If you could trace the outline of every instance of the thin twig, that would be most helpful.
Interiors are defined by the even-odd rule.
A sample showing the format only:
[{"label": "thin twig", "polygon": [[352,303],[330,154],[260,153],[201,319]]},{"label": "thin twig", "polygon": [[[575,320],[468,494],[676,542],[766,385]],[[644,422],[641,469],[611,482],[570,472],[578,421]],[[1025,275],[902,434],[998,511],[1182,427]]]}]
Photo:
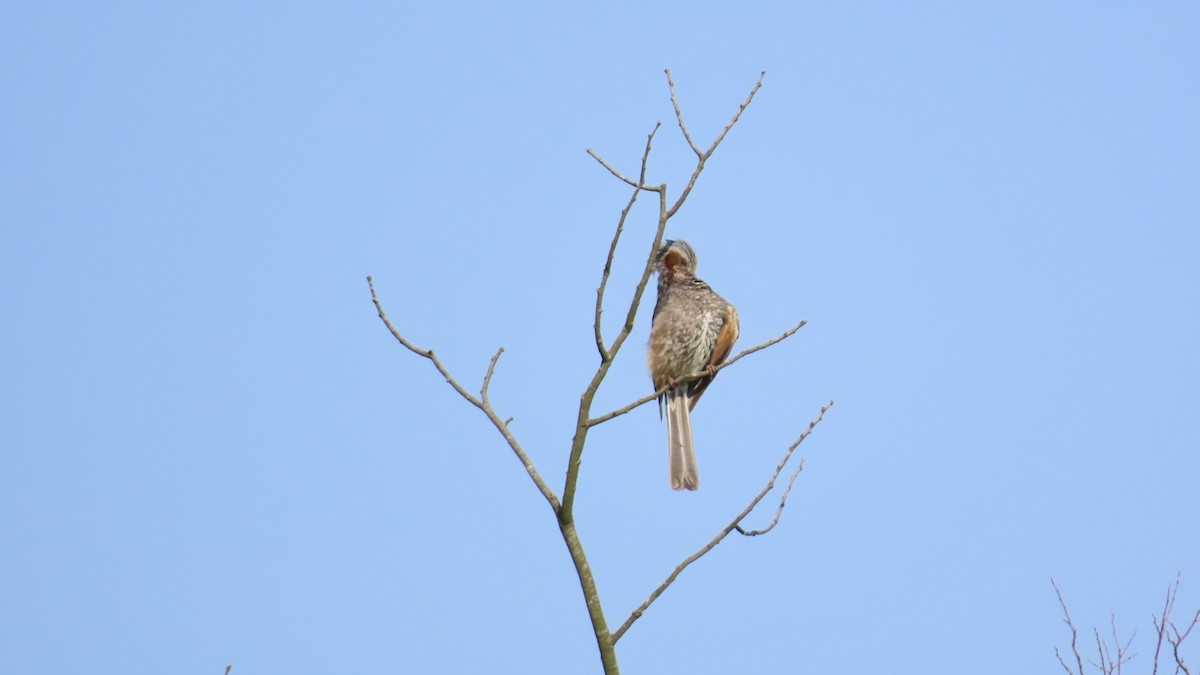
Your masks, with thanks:
[{"label": "thin twig", "polygon": [[[742,358],[778,343],[794,334],[808,322],[803,320],[777,337],[743,351],[711,370],[696,371],[675,380],[676,385],[693,381],[712,375],[732,365]],[[638,407],[656,399],[667,391],[669,387],[665,385],[657,391],[640,398],[625,406],[591,419],[587,420],[586,424],[590,427],[606,422],[616,417],[630,412]]]},{"label": "thin twig", "polygon": [[1177,577],[1173,584],[1168,585],[1167,594],[1161,619],[1151,616],[1158,633],[1152,675],[1156,674],[1158,669],[1161,646],[1164,639],[1171,645],[1173,657],[1176,663],[1175,673],[1183,672],[1187,675],[1191,674],[1180,652],[1180,647],[1191,631],[1200,621],[1200,611],[1197,611],[1187,628],[1182,633],[1170,618],[1179,587],[1181,573],[1177,573]]},{"label": "thin twig", "polygon": [[788,497],[793,487],[796,480],[805,467],[803,457],[790,478],[787,486],[781,497],[780,503],[775,516],[772,521],[766,528],[758,530],[748,531],[743,530],[740,525],[737,527],[739,533],[748,536],[757,536],[771,531],[778,523],[780,519]]},{"label": "thin twig", "polygon": [[1066,664],[1061,655],[1060,651],[1056,645],[1055,650],[1055,654],[1059,662],[1068,674],[1069,675],[1075,675],[1074,671]]},{"label": "thin twig", "polygon": [[675,580],[687,567],[714,548],[739,525],[742,520],[754,509],[772,487],[780,472],[795,449],[811,431],[823,418],[824,413],[833,405],[833,400],[822,407],[818,416],[811,421],[808,430],[788,449],[767,485],[747,506],[744,510],[727,525],[709,542],[678,565],[671,573],[626,620],[612,635],[613,643],[617,642],[621,637],[645,612],[648,608]]},{"label": "thin twig", "polygon": [[1177,665],[1177,672],[1181,671],[1187,675],[1191,675],[1191,671],[1187,666],[1180,651],[1180,647],[1192,630],[1200,621],[1200,610],[1198,610],[1188,626],[1189,627],[1181,633],[1173,622],[1171,626],[1175,638],[1168,637],[1168,640],[1172,646],[1173,650],[1173,655]]},{"label": "thin twig", "polygon": [[[573,517],[573,507],[583,453],[589,428],[588,421],[593,400],[613,361],[633,329],[637,311],[653,270],[650,257],[631,299],[624,324],[608,349],[608,359],[603,359],[581,396],[577,416],[575,433],[572,438],[562,496],[562,508],[558,511],[560,524],[572,523]],[[665,213],[666,187],[665,183],[657,190],[659,198],[659,219],[654,240],[657,247],[661,241],[667,224]]]},{"label": "thin twig", "polygon": [[615,356],[631,333],[635,324],[636,315],[654,269],[654,262],[658,251],[661,247],[668,221],[666,213],[666,201],[667,187],[665,183],[655,188],[658,194],[659,203],[658,207],[659,215],[654,237],[646,256],[646,263],[627,310],[626,319],[621,330],[610,346],[609,351]]},{"label": "thin twig", "polygon": [[1170,612],[1173,604],[1173,600],[1172,587],[1168,584],[1167,595],[1165,602],[1161,622],[1152,614],[1152,620],[1155,626],[1157,633],[1157,640],[1153,660],[1153,665],[1151,675],[1156,675],[1158,670],[1160,654],[1162,645],[1167,636],[1167,631]]},{"label": "thin twig", "polygon": [[1151,675],[1157,675],[1162,645],[1166,637],[1167,623],[1172,602],[1171,588],[1169,584],[1163,612],[1163,620],[1160,622],[1156,616],[1152,615],[1152,620],[1156,629],[1157,635],[1156,647],[1154,652]]},{"label": "thin twig", "polygon": [[[1129,649],[1136,634],[1136,630],[1122,646],[1117,629],[1115,615],[1110,613],[1110,629],[1113,640],[1112,649],[1106,639],[1102,637],[1099,629],[1094,629],[1094,635],[1097,645],[1097,654],[1099,658],[1099,663],[1088,658],[1090,663],[1098,668],[1106,675],[1120,675],[1123,671],[1123,666],[1134,658],[1135,654],[1129,654]],[[1117,650],[1114,658],[1111,649]]]},{"label": "thin twig", "polygon": [[705,153],[706,157],[711,156],[715,150],[739,119],[741,114],[746,110],[752,101],[754,96],[761,87],[766,71],[764,70],[760,72],[760,76],[747,98],[739,107],[738,111],[734,114],[730,121],[722,130]]},{"label": "thin twig", "polygon": [[1111,666],[1111,658],[1108,653],[1107,643],[1101,639],[1100,634],[1098,629],[1094,629],[1094,635],[1097,645],[1097,653],[1100,659],[1099,665],[1093,660],[1089,659],[1089,662],[1098,667],[1104,675],[1110,675],[1114,672]]},{"label": "thin twig", "polygon": [[[638,183],[625,207],[621,211],[616,230],[612,239],[603,270],[601,282],[597,290],[594,323],[594,335],[597,347],[602,360],[612,360],[612,355],[603,340],[601,319],[603,311],[603,302],[608,280],[610,276],[615,253],[628,216],[641,191],[640,186],[644,185],[648,162],[653,139],[661,124],[656,122],[653,130],[649,133],[641,160],[641,165]],[[599,157],[589,149],[589,153],[603,164]]]},{"label": "thin twig", "polygon": [[[756,498],[751,508],[759,502],[773,487],[780,474],[794,451],[811,433],[815,427],[823,418],[824,413],[834,404],[832,400],[821,408],[819,415],[811,421],[808,427],[789,448],[777,466],[775,471],[767,485]],[[775,527],[779,520],[787,498],[796,479],[803,469],[804,464],[802,459],[797,468],[793,473],[786,489],[782,495],[781,501],[774,518],[770,525],[764,529],[749,531],[743,529],[740,524],[740,518],[735,528],[738,532],[746,536],[757,536],[768,532]]]},{"label": "thin twig", "polygon": [[[796,471],[792,471],[792,477],[787,480],[787,486],[779,501],[779,508],[775,510],[775,517],[771,520],[769,525],[759,530],[747,530],[739,525],[733,529],[747,537],[756,537],[760,534],[765,534],[773,530],[779,523],[779,516],[784,515],[784,508],[787,504],[787,497],[792,491],[792,485],[796,484],[796,480],[804,469],[804,458],[800,458],[800,462],[796,466]],[[802,442],[812,429],[811,427],[799,436]],[[775,479],[768,484],[767,492],[774,487]],[[784,461],[780,462],[779,468],[783,468],[787,461],[786,455]],[[791,449],[788,449],[788,456],[791,456]],[[779,476],[778,469],[775,476]]]},{"label": "thin twig", "polygon": [[694,142],[684,122],[680,106],[677,98],[675,86],[671,74],[670,69],[665,69],[668,82],[671,100],[678,123],[681,130],[690,147],[698,157],[703,157],[703,153]]},{"label": "thin twig", "polygon": [[626,177],[608,163],[589,147],[586,152],[595,159],[605,168],[616,177],[631,186],[640,190],[651,191],[657,191],[660,186],[650,186],[646,185],[641,181],[636,182]]},{"label": "thin twig", "polygon": [[1059,658],[1060,662],[1070,675],[1084,675],[1083,659],[1078,650],[1077,643],[1077,636],[1078,632],[1071,618],[1064,599],[1055,581],[1051,577],[1051,583],[1055,590],[1065,617],[1064,621],[1069,626],[1072,635],[1071,644],[1072,651],[1078,665],[1078,672],[1076,673],[1069,668],[1063,660],[1057,647],[1055,649],[1056,654]]},{"label": "thin twig", "polygon": [[1119,638],[1116,624],[1115,613],[1110,615],[1110,623],[1112,635],[1117,652],[1116,671],[1117,675],[1121,674],[1123,665],[1133,659],[1136,654],[1129,654],[1129,649],[1135,636],[1136,638],[1137,630],[1133,632],[1123,646],[1122,645]]},{"label": "thin twig", "polygon": [[[707,161],[752,101],[756,93],[761,87],[765,74],[764,70],[746,99],[740,106],[729,122],[718,135],[708,149],[702,153],[697,151],[698,157],[697,165],[692,174],[686,186],[674,204],[667,212],[667,218],[673,217],[687,198],[694,186]],[[687,132],[680,114],[679,122],[686,136]],[[668,83],[672,82],[670,72],[667,68]],[[689,143],[695,151],[696,147],[688,136]]]},{"label": "thin twig", "polygon": [[[480,394],[482,403],[486,406],[491,406],[488,398],[490,383],[499,358],[504,352],[503,347],[500,347],[490,360],[482,385]],[[507,425],[507,421],[504,423]]]},{"label": "thin twig", "polygon": [[395,339],[412,352],[431,361],[438,371],[455,390],[466,400],[484,413],[505,439],[523,465],[533,481],[556,513],[561,508],[558,498],[537,471],[535,465],[508,428],[508,424],[497,415],[487,398],[488,389],[496,364],[503,349],[498,350],[491,360],[485,376],[481,393],[482,399],[474,397],[455,379],[432,350],[420,348],[406,339],[390,321],[376,292],[372,276],[368,275],[367,279],[372,299],[381,320]]},{"label": "thin twig", "polygon": [[778,523],[786,503],[787,498],[791,491],[796,480],[804,468],[804,461],[802,457],[790,478],[787,486],[781,496],[780,504],[774,517],[770,524],[766,527],[762,529],[752,530],[744,530],[740,524],[735,528],[737,532],[745,536],[758,536],[770,532]]}]

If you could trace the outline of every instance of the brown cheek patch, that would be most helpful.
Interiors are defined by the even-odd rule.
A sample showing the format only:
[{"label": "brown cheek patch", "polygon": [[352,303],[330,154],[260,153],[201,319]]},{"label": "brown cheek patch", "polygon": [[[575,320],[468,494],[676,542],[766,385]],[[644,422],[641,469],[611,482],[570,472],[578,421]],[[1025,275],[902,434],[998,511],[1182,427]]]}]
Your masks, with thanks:
[{"label": "brown cheek patch", "polygon": [[677,266],[683,263],[684,259],[682,254],[676,251],[672,250],[666,253],[663,260],[663,263],[666,268],[672,272],[674,272]]}]

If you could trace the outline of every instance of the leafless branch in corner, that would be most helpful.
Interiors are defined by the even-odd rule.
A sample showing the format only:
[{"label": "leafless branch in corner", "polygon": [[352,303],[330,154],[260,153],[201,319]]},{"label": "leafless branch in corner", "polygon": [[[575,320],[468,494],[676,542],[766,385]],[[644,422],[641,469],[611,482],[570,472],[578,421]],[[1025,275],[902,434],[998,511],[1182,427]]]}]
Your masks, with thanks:
[{"label": "leafless branch in corner", "polygon": [[[1180,652],[1180,647],[1194,626],[1200,623],[1200,610],[1192,619],[1187,628],[1182,631],[1170,620],[1178,590],[1179,575],[1169,587],[1161,618],[1152,616],[1157,636],[1156,645],[1153,657],[1151,675],[1158,675],[1164,643],[1170,644],[1175,665],[1174,674],[1192,675]],[[1111,643],[1097,628],[1093,631],[1096,644],[1096,660],[1088,657],[1087,661],[1104,675],[1122,675],[1124,666],[1136,657],[1130,650],[1136,631],[1122,643],[1117,628],[1115,615],[1110,615],[1110,629]],[[1078,671],[1072,669],[1065,661],[1059,649],[1055,648],[1056,658],[1069,675],[1084,675],[1084,659],[1078,648],[1078,631],[1071,618],[1061,592],[1055,582],[1051,579],[1072,637],[1071,646]]]},{"label": "leafless branch in corner", "polygon": [[1121,675],[1123,665],[1129,662],[1134,657],[1128,651],[1136,632],[1122,645],[1117,631],[1115,614],[1111,614],[1110,619],[1111,636],[1113,640],[1112,645],[1116,652],[1116,657],[1113,656],[1107,639],[1103,638],[1098,628],[1094,630],[1094,635],[1097,645],[1097,654],[1100,662],[1089,659],[1090,663],[1098,668],[1106,675]]},{"label": "leafless branch in corner", "polygon": [[1172,647],[1172,656],[1176,666],[1174,674],[1183,673],[1187,675],[1191,675],[1191,671],[1186,664],[1180,650],[1181,646],[1192,630],[1200,621],[1200,610],[1197,611],[1185,629],[1180,631],[1177,625],[1170,619],[1174,606],[1178,591],[1181,573],[1177,573],[1175,581],[1168,586],[1167,593],[1161,617],[1152,617],[1157,633],[1157,641],[1154,655],[1152,675],[1157,675],[1160,659],[1160,655],[1164,641]]},{"label": "leafless branch in corner", "polygon": [[1071,618],[1066,604],[1061,592],[1053,578],[1052,577],[1051,582],[1055,590],[1064,615],[1064,621],[1068,626],[1071,632],[1071,648],[1079,671],[1073,671],[1065,662],[1058,648],[1055,646],[1055,653],[1060,663],[1069,675],[1084,675],[1083,659],[1078,649],[1078,631]]}]

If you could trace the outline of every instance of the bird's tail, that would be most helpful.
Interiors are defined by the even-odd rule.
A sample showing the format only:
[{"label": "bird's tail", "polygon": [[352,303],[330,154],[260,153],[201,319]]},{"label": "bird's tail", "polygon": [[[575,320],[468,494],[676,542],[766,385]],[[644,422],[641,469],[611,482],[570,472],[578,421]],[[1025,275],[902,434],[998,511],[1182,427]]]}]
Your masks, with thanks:
[{"label": "bird's tail", "polygon": [[699,486],[689,408],[686,393],[688,385],[683,385],[666,393],[666,413],[668,428],[669,464],[671,487],[676,490],[696,490]]}]

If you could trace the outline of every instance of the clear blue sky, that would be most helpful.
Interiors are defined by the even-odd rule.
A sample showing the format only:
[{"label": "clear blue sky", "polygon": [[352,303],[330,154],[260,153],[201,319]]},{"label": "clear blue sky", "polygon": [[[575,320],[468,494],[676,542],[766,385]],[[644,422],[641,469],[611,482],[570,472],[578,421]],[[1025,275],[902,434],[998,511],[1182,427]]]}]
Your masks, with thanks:
[{"label": "clear blue sky", "polygon": [[[1049,578],[1057,578],[1082,628],[1107,624],[1110,611],[1141,656],[1129,668],[1148,673],[1151,624],[1168,582],[1183,571],[1180,614],[1200,608],[1200,39],[1196,3],[640,3],[600,5],[463,3],[19,3],[0,6],[0,660],[9,672],[40,673],[233,673],[595,673],[600,669],[579,589],[548,507],[488,422],[384,331],[369,301],[368,272],[399,327],[476,390],[492,351],[504,345],[491,396],[554,488],[560,491],[576,403],[596,362],[589,318],[607,244],[627,190],[584,153],[588,147],[632,174],[648,131],[662,120],[649,175],[677,195],[692,160],[674,124],[662,68],[671,67],[692,133],[706,144],[766,69],[765,87],[716,155],[668,233],[695,245],[702,276],[741,310],[743,348],[809,319],[799,335],[724,372],[694,414],[703,489],[682,495],[667,488],[665,431],[652,405],[597,429],[584,459],[577,516],[612,626],[619,624],[680,560],[707,541],[765,481],[783,450],[829,398],[838,402],[800,452],[808,461],[779,527],[767,537],[729,539],[684,574],[617,645],[624,673],[1054,673],[1066,634]],[[643,355],[651,303],[596,402],[602,412],[649,392]],[[614,277],[606,331],[613,335],[654,224],[651,209],[635,211]]]}]

